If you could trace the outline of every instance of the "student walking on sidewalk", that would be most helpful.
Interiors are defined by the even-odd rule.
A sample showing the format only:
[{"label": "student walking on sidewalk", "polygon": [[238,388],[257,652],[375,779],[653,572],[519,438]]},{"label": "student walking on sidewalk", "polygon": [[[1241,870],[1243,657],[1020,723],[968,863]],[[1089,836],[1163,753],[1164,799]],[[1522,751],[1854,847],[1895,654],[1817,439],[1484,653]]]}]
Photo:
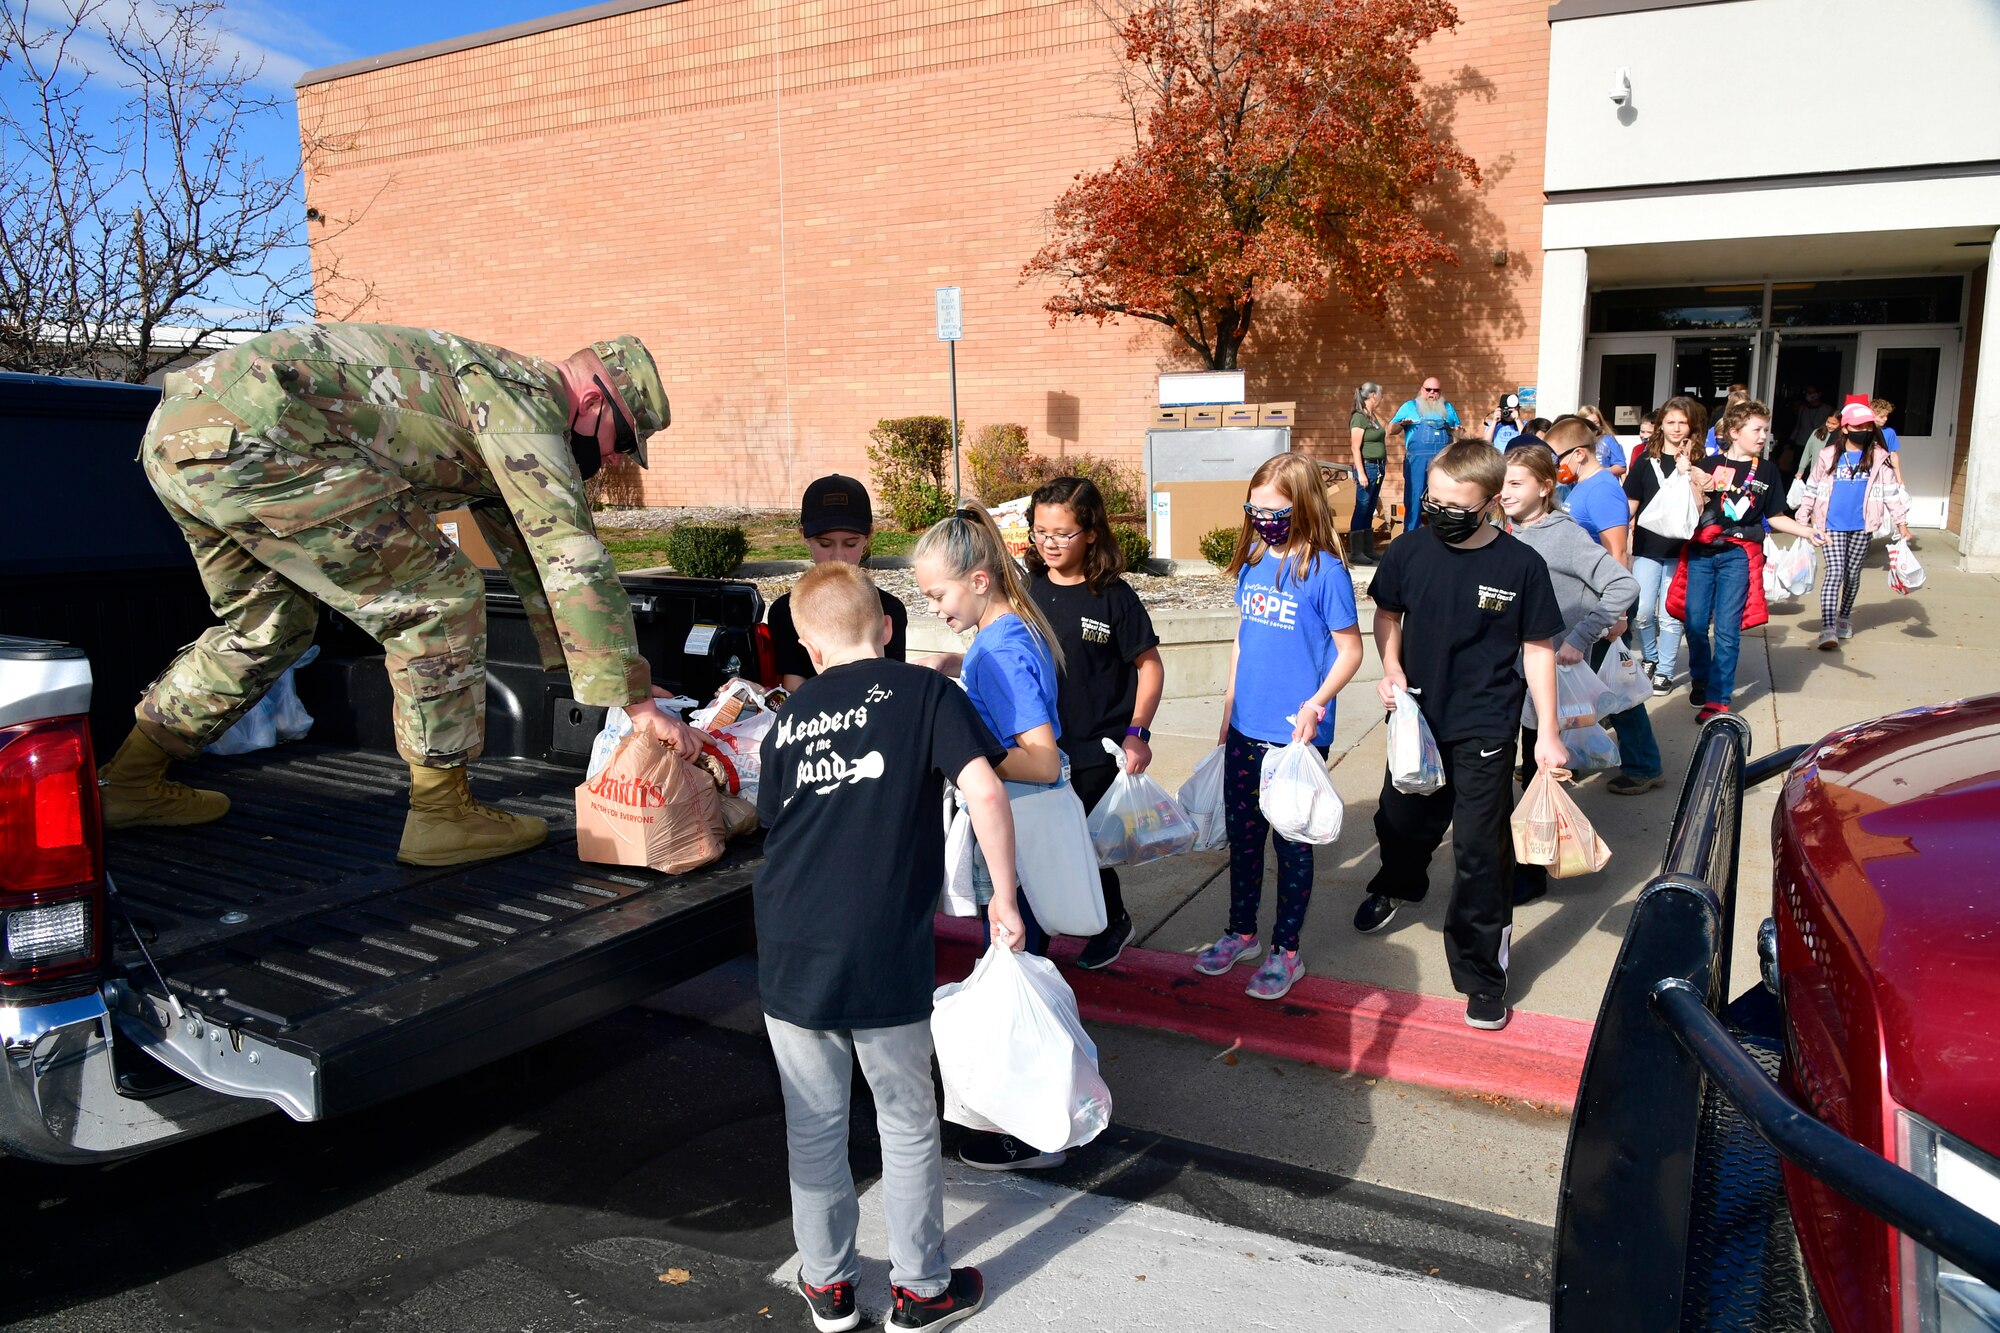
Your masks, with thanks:
[{"label": "student walking on sidewalk", "polygon": [[1769,439],[1769,409],[1761,402],[1746,399],[1726,409],[1718,430],[1726,452],[1694,460],[1692,476],[1705,502],[1694,537],[1686,544],[1670,598],[1669,610],[1683,614],[1688,633],[1691,678],[1690,703],[1700,708],[1700,723],[1731,711],[1742,632],[1768,621],[1762,590],[1762,544],[1766,528],[1823,544],[1823,536],[1789,516],[1783,473],[1763,455]]},{"label": "student walking on sidewalk", "polygon": [[1685,541],[1659,534],[1638,524],[1640,516],[1676,471],[1685,474],[1690,469],[1696,444],[1706,427],[1705,409],[1692,397],[1678,396],[1669,399],[1660,412],[1660,426],[1643,452],[1636,456],[1624,482],[1632,526],[1631,569],[1639,585],[1639,602],[1633,619],[1643,662],[1656,697],[1671,692],[1684,630],[1682,623],[1664,608]]},{"label": "student walking on sidewalk", "polygon": [[[1120,575],[1123,562],[1100,491],[1089,479],[1064,476],[1035,489],[1030,502],[1029,593],[1052,627],[1066,666],[1057,696],[1063,749],[1071,764],[1071,782],[1087,810],[1097,807],[1122,766],[1103,747],[1106,739],[1121,747],[1125,771],[1142,774],[1151,763],[1150,726],[1163,695],[1164,673],[1158,638],[1144,604]],[[1099,872],[1108,917],[1106,929],[1085,944],[1076,961],[1079,967],[1094,971],[1111,965],[1137,934],[1123,900],[1118,871],[1104,866]]]},{"label": "student walking on sidewalk", "polygon": [[[1377,691],[1384,707],[1392,709],[1397,688],[1416,698],[1441,753],[1447,785],[1428,795],[1403,793],[1385,773],[1375,824],[1383,862],[1354,918],[1355,929],[1371,934],[1389,926],[1403,903],[1418,903],[1428,894],[1428,864],[1449,828],[1456,867],[1445,927],[1446,953],[1455,987],[1467,997],[1466,1023],[1479,1029],[1502,1029],[1510,1019],[1505,997],[1512,914],[1511,774],[1525,695],[1532,694],[1538,717],[1555,715],[1555,639],[1567,629],[1542,557],[1486,521],[1506,476],[1503,457],[1483,442],[1466,441],[1448,448],[1432,465],[1422,530],[1389,546],[1371,585],[1375,637],[1385,673]],[[1538,768],[1562,767],[1568,756],[1556,732],[1544,730],[1534,746]]]},{"label": "student walking on sidewalk", "polygon": [[1810,477],[1797,518],[1823,536],[1825,557],[1820,589],[1822,620],[1818,646],[1822,651],[1838,651],[1840,643],[1852,637],[1851,613],[1856,602],[1863,565],[1873,536],[1887,517],[1908,539],[1907,508],[1894,461],[1870,407],[1854,403],[1843,410],[1840,427],[1812,460]]},{"label": "student walking on sidewalk", "polygon": [[1313,886],[1313,848],[1275,834],[1260,809],[1261,767],[1266,751],[1296,741],[1310,741],[1324,757],[1335,727],[1334,699],[1360,666],[1362,646],[1351,576],[1339,557],[1334,521],[1314,463],[1298,453],[1268,458],[1252,476],[1235,554],[1226,572],[1236,575],[1240,619],[1218,743],[1225,747],[1223,802],[1230,849],[1230,904],[1227,931],[1194,960],[1197,972],[1219,976],[1263,953],[1257,937],[1267,839],[1273,844],[1278,862],[1278,899],[1270,954],[1245,988],[1252,998],[1276,1000],[1285,996],[1305,969],[1297,944]]}]

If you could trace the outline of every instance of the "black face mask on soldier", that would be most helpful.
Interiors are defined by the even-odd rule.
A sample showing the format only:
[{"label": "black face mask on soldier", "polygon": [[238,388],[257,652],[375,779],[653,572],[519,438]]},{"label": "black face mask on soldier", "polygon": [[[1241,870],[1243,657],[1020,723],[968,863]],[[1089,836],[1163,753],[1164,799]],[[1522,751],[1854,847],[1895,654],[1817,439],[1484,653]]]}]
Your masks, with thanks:
[{"label": "black face mask on soldier", "polygon": [[[635,431],[614,405],[613,392],[600,377],[593,376],[593,382],[605,398],[599,412],[609,411],[612,415],[614,424],[614,452],[629,455],[637,454],[638,443]],[[568,433],[568,440],[576,461],[580,478],[588,481],[601,469],[602,453],[595,434],[587,435],[578,432],[572,427]]]},{"label": "black face mask on soldier", "polygon": [[1450,544],[1461,543],[1476,534],[1483,520],[1485,509],[1466,509],[1444,505],[1427,497],[1421,504],[1421,511],[1426,522],[1442,540]]}]

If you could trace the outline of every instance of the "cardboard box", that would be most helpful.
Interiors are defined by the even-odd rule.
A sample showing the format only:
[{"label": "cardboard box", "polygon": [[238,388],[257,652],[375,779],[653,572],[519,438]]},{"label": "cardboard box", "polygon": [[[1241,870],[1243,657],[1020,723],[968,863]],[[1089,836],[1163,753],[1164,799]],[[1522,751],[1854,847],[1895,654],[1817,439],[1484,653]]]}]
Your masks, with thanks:
[{"label": "cardboard box", "polygon": [[1266,427],[1279,426],[1290,427],[1295,425],[1296,402],[1268,402],[1260,405],[1257,424]]},{"label": "cardboard box", "polygon": [[1222,423],[1225,427],[1254,427],[1260,425],[1260,407],[1255,404],[1242,404],[1224,407]]},{"label": "cardboard box", "polygon": [[1185,429],[1187,425],[1187,408],[1157,408],[1149,429],[1158,430],[1170,430]]},{"label": "cardboard box", "polygon": [[[1243,508],[1248,487],[1247,479],[1220,481],[1177,481],[1156,484],[1152,497],[1155,554],[1161,558],[1200,560],[1199,541],[1204,534],[1216,528],[1238,529],[1244,520]],[[1344,542],[1355,499],[1355,489],[1350,480],[1330,494],[1337,528]]]},{"label": "cardboard box", "polygon": [[499,562],[477,525],[469,509],[455,509],[434,514],[433,520],[446,537],[455,543],[471,562],[483,568],[499,569]]},{"label": "cardboard box", "polygon": [[1199,406],[1186,409],[1187,429],[1209,429],[1221,427],[1222,422],[1222,408],[1215,406]]}]

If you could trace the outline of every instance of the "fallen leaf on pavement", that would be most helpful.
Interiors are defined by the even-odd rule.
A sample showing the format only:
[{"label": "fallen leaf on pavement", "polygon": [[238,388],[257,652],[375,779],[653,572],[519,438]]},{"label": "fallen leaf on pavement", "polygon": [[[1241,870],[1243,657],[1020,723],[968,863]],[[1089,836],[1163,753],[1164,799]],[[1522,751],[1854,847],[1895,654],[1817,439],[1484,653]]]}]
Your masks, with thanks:
[{"label": "fallen leaf on pavement", "polygon": [[1215,1060],[1221,1060],[1227,1064],[1234,1065],[1238,1062],[1234,1053],[1244,1045],[1240,1037],[1233,1042],[1231,1046],[1210,1059]]},{"label": "fallen leaf on pavement", "polygon": [[691,1281],[691,1275],[688,1270],[681,1268],[671,1268],[657,1278],[659,1282],[672,1285],[682,1285]]}]

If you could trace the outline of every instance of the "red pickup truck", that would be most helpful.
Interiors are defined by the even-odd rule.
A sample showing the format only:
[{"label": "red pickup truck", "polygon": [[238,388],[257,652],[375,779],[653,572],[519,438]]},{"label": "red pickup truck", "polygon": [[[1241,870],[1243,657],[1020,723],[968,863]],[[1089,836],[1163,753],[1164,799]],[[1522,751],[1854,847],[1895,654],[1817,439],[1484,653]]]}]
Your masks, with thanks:
[{"label": "red pickup truck", "polygon": [[[395,863],[407,775],[389,735],[389,687],[378,645],[332,611],[323,614],[319,660],[298,674],[299,695],[316,720],[309,739],[245,757],[202,760],[200,780],[230,793],[232,813],[214,826],[101,834],[94,757],[125,734],[140,687],[214,620],[185,544],[152,495],[134,455],[158,392],[141,387],[0,374],[0,434],[12,447],[6,536],[0,539],[0,1113],[0,1151],[56,1163],[112,1159],[280,1108],[297,1120],[321,1119],[426,1086],[563,1033],[741,952],[752,942],[749,888],[761,841],[738,841],[720,862],[680,877],[578,862],[572,800],[604,711],[575,703],[563,673],[542,671],[519,599],[499,576],[489,579],[488,747],[475,772],[482,798],[548,819],[547,845],[512,857],[435,871]],[[753,584],[628,576],[640,644],[661,683],[704,697],[730,676],[757,674],[762,603]]]},{"label": "red pickup truck", "polygon": [[[2000,1328],[2000,694],[1893,714],[1750,763],[1748,725],[1729,717],[1709,724],[1698,743],[1660,873],[1643,892],[1628,928],[1588,1054],[1564,1169],[1550,1326],[1558,1330],[1756,1330],[1760,1333],[1989,1333]],[[1759,933],[1761,983],[1725,1004],[1737,893],[1736,860],[1744,788],[1780,775],[1771,910]]]}]

